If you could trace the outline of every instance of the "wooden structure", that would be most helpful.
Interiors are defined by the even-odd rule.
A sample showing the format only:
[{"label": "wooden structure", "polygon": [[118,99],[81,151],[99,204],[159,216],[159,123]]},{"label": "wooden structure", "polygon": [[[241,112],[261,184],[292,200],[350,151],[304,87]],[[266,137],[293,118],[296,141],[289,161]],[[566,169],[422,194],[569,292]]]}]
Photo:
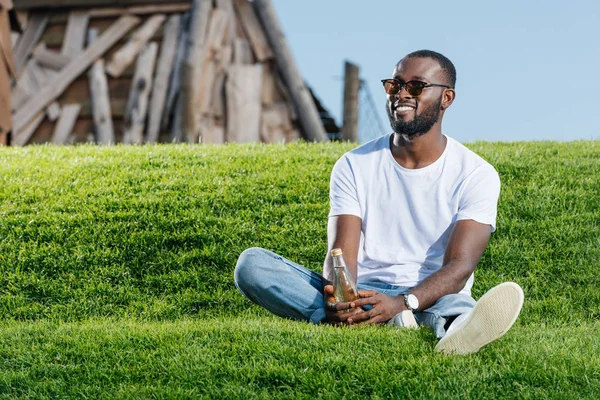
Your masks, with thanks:
[{"label": "wooden structure", "polygon": [[327,137],[313,98],[298,73],[269,0],[26,0],[15,0],[14,5],[23,29],[22,34],[13,37],[17,78],[12,88],[13,110],[13,145],[50,142],[58,144],[67,143],[96,142],[102,144],[186,141],[193,143],[256,142],[287,142],[301,138],[311,141],[325,141]]},{"label": "wooden structure", "polygon": [[359,67],[347,61],[345,63],[344,86],[343,122],[342,131],[342,138],[347,141],[358,142],[358,128],[359,106],[359,94],[360,86]]}]

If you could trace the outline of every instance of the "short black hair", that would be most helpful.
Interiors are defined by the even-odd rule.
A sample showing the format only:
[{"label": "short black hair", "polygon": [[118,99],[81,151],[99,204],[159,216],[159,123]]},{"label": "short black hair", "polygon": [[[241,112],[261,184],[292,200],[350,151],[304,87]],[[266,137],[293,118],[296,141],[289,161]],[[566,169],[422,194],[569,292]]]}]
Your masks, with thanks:
[{"label": "short black hair", "polygon": [[451,87],[454,88],[456,83],[456,70],[454,65],[448,58],[441,54],[437,52],[430,50],[419,50],[409,54],[404,57],[407,58],[430,58],[437,61],[440,66],[447,76],[448,82]]}]

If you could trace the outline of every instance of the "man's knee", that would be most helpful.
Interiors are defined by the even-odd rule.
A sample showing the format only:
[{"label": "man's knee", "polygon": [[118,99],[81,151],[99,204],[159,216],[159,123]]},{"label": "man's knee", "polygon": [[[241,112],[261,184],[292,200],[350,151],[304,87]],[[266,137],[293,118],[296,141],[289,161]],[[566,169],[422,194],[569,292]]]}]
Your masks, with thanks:
[{"label": "man's knee", "polygon": [[255,285],[257,277],[260,273],[260,269],[266,264],[267,250],[258,247],[254,247],[245,250],[240,254],[234,272],[234,280],[239,289],[248,285]]}]

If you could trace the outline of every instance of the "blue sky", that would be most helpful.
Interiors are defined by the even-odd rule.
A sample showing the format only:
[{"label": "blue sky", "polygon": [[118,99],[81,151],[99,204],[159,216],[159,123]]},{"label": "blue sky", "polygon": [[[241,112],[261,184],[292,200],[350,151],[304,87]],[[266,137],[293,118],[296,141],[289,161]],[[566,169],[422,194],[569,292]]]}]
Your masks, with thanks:
[{"label": "blue sky", "polygon": [[482,1],[443,0],[412,2],[384,0],[272,0],[301,74],[340,124],[342,115],[343,65],[346,58],[361,67],[361,77],[369,86],[386,132],[391,132],[385,111],[385,99],[380,80],[389,77],[397,61],[409,52],[420,49],[436,50],[450,58],[457,68],[457,98],[444,117],[443,132],[462,142],[489,141],[600,139],[600,129],[596,121],[600,104],[600,1],[587,0],[537,1],[532,0]]}]

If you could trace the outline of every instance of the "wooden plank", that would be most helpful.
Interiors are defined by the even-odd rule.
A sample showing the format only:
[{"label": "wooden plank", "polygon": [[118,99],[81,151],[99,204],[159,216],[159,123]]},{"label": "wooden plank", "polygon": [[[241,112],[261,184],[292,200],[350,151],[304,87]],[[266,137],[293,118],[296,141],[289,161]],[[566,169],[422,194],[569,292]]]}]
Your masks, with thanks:
[{"label": "wooden plank", "polygon": [[176,14],[170,17],[166,24],[164,39],[162,45],[152,92],[150,110],[152,110],[149,117],[147,136],[147,141],[153,143],[157,141],[159,136],[160,125],[165,107],[165,103],[169,81],[175,60],[177,48],[177,40],[179,35],[181,22],[181,16]]},{"label": "wooden plank", "polygon": [[343,116],[342,137],[344,141],[358,142],[358,132],[359,102],[358,102],[360,86],[359,67],[347,61],[345,63],[343,107]]},{"label": "wooden plank", "polygon": [[17,77],[20,76],[23,67],[35,45],[36,45],[46,28],[49,18],[47,13],[32,13],[28,22],[27,27],[15,45],[14,54]]},{"label": "wooden plank", "polygon": [[16,133],[12,139],[11,144],[15,146],[22,146],[26,145],[30,138],[38,127],[44,118],[45,114],[43,111],[38,111],[31,119],[28,123],[22,126],[18,129],[13,129]]},{"label": "wooden plank", "polygon": [[217,63],[214,61],[207,60],[202,68],[198,91],[199,94],[197,98],[196,109],[200,111],[200,115],[210,112],[213,89],[214,82],[217,74]]},{"label": "wooden plank", "polygon": [[20,11],[43,7],[48,8],[63,8],[68,7],[77,8],[86,7],[90,8],[95,7],[128,7],[142,5],[178,4],[183,2],[180,0],[55,0],[51,1],[45,0],[15,0],[14,5],[15,9]]},{"label": "wooden plank", "polygon": [[206,54],[205,59],[213,58],[220,50],[222,46],[228,29],[228,25],[230,16],[225,10],[213,9],[211,13],[207,34],[205,49]]},{"label": "wooden plank", "polygon": [[[54,78],[55,72],[39,65],[34,59],[30,63],[30,72],[32,79],[33,94],[34,96],[46,85]],[[60,116],[61,110],[60,105],[55,100],[46,108],[46,112],[50,121],[54,121]]]},{"label": "wooden plank", "polygon": [[45,87],[34,97],[29,100],[22,108],[15,113],[13,120],[13,126],[16,131],[25,126],[31,118],[57,98],[62,92],[98,58],[104,53],[132,28],[139,23],[139,18],[132,16],[123,16],[118,20],[94,43],[78,56],[66,67],[57,75],[52,84]]},{"label": "wooden plank", "polygon": [[161,124],[163,130],[167,130],[171,116],[176,105],[180,89],[181,68],[185,55],[188,32],[187,30],[190,16],[189,14],[184,14],[181,20],[181,24],[176,58],[169,84],[169,89],[165,106],[165,110],[163,116]]},{"label": "wooden plank", "polygon": [[143,135],[148,106],[148,101],[151,90],[155,63],[158,50],[158,46],[156,42],[151,42],[142,50],[137,60],[136,71],[132,84],[125,119],[124,143],[129,143],[142,144],[143,140]]},{"label": "wooden plank", "polygon": [[225,132],[224,127],[219,125],[215,124],[213,120],[209,118],[200,121],[200,125],[201,139],[201,143],[206,144],[224,144],[225,140]]},{"label": "wooden plank", "polygon": [[234,63],[239,64],[248,64],[250,65],[255,63],[255,60],[250,43],[247,39],[237,38],[234,41],[234,47],[233,51],[234,55]]},{"label": "wooden plank", "polygon": [[79,114],[81,108],[81,104],[67,104],[62,107],[62,112],[60,118],[57,123],[52,137],[52,143],[55,144],[60,145],[65,143],[73,131],[74,126]]},{"label": "wooden plank", "polygon": [[234,0],[234,6],[238,15],[245,33],[249,39],[258,61],[263,62],[273,58],[273,53],[266,37],[263,29],[251,4],[248,0]]},{"label": "wooden plank", "polygon": [[45,43],[39,43],[36,47],[33,52],[33,58],[37,61],[39,65],[48,68],[58,71],[65,67],[71,61],[71,57],[67,56],[55,51],[50,50],[46,47]]},{"label": "wooden plank", "polygon": [[61,51],[62,54],[72,58],[76,56],[82,52],[85,46],[85,40],[87,36],[87,32],[89,20],[89,16],[87,12],[83,11],[70,11]]},{"label": "wooden plank", "polygon": [[227,140],[231,142],[260,142],[261,89],[262,77],[262,65],[241,65],[233,64],[229,69],[228,77],[226,85],[227,113],[227,128],[226,132]]},{"label": "wooden plank", "polygon": [[328,140],[326,133],[317,110],[313,99],[300,74],[289,49],[280,24],[270,0],[254,0],[252,4],[264,28],[278,66],[283,78],[284,83],[288,88],[298,113],[300,125],[305,138],[309,141],[316,141],[320,142]]},{"label": "wooden plank", "polygon": [[126,68],[133,62],[135,58],[154,34],[162,25],[166,17],[164,14],[159,14],[151,17],[137,30],[129,42],[124,45],[117,53],[115,53],[112,59],[107,65],[106,70],[108,74],[114,77],[119,77]]},{"label": "wooden plank", "polygon": [[225,102],[226,96],[225,85],[226,73],[223,71],[218,74],[214,80],[214,84],[212,90],[212,100],[210,103],[210,108],[208,111],[213,117],[219,119],[223,119],[225,115],[226,104]]},{"label": "wooden plank", "polygon": [[[110,145],[115,143],[114,128],[113,124],[108,83],[105,71],[104,59],[99,59],[93,65],[88,73],[88,77],[89,81],[92,107],[92,111],[96,140],[99,144]],[[98,31],[90,28],[88,36],[88,43],[91,44],[97,41]]]},{"label": "wooden plank", "polygon": [[275,143],[286,142],[286,134],[293,130],[293,126],[291,122],[289,111],[286,103],[282,102],[269,105],[263,108],[261,119],[261,140],[267,143]]},{"label": "wooden plank", "polygon": [[165,14],[180,13],[188,11],[191,7],[191,2],[179,2],[181,3],[169,4],[146,5],[129,7],[105,8],[96,8],[89,11],[90,18],[100,18],[113,17],[128,14],[136,15],[159,14]]},{"label": "wooden plank", "polygon": [[198,82],[204,57],[204,48],[206,39],[207,25],[209,15],[212,8],[212,0],[194,0],[191,16],[189,29],[190,33],[187,38],[186,53],[181,69],[181,89],[179,94],[182,99],[181,120],[182,135],[185,140],[191,143],[197,143],[200,135],[197,124],[198,119],[196,107],[198,95]]}]

